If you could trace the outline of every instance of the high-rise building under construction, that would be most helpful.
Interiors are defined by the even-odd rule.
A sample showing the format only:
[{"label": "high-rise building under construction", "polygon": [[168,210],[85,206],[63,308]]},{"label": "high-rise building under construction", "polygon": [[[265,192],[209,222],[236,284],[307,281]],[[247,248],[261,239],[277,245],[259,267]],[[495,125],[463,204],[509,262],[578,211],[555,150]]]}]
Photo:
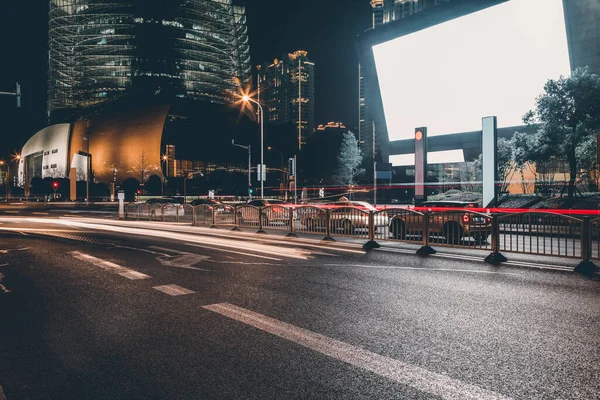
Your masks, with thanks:
[{"label": "high-rise building under construction", "polygon": [[264,104],[265,120],[272,124],[291,123],[296,125],[298,144],[298,149],[301,150],[307,138],[313,131],[315,127],[314,117],[315,103],[314,99],[315,65],[308,59],[306,51],[299,50],[285,55],[280,59],[276,59],[271,63],[265,63],[259,66],[258,80],[260,101]]},{"label": "high-rise building under construction", "polygon": [[211,102],[224,103],[230,102],[237,86],[249,84],[251,68],[244,7],[235,5],[229,0],[186,0],[164,1],[132,0],[109,1],[105,0],[49,0],[49,62],[47,108],[50,117],[55,113],[66,113],[117,98],[129,93],[165,93],[178,97],[207,100]]}]

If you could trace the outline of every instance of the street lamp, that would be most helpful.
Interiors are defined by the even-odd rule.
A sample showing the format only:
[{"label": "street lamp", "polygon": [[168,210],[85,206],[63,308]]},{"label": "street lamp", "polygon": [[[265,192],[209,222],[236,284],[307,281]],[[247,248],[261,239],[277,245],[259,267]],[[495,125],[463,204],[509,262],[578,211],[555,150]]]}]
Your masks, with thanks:
[{"label": "street lamp", "polygon": [[2,160],[0,160],[0,165],[6,165],[6,173],[5,177],[6,185],[6,201],[8,205],[9,197],[9,163],[6,163]]},{"label": "street lamp", "polygon": [[167,156],[166,154],[162,156],[162,159],[165,165],[165,171],[163,175],[161,189],[161,195],[164,196],[164,188],[165,182],[168,176],[168,154]]},{"label": "street lamp", "polygon": [[232,145],[248,150],[248,187],[249,191],[252,185],[251,182],[251,145],[246,146],[238,144],[235,143],[235,139],[232,139]]},{"label": "street lamp", "polygon": [[261,141],[261,156],[260,160],[261,168],[260,176],[261,188],[261,193],[260,195],[261,199],[264,198],[264,180],[262,179],[263,173],[266,175],[266,171],[263,172],[262,170],[264,167],[264,131],[263,114],[264,114],[262,106],[256,101],[251,98],[247,95],[243,95],[242,100],[245,102],[251,102],[255,104],[259,107],[260,113],[260,119]]},{"label": "street lamp", "polygon": [[184,203],[186,203],[187,192],[186,191],[187,181],[188,179],[192,179],[194,176],[195,175],[199,174],[200,176],[204,177],[204,174],[200,171],[192,171],[194,172],[189,172],[184,178],[183,184],[184,196]]}]

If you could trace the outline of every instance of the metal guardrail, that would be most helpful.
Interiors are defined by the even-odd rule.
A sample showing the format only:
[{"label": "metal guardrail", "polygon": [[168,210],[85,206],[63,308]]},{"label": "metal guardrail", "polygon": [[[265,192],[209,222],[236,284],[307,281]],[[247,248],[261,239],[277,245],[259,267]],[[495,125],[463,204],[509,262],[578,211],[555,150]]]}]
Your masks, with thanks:
[{"label": "metal guardrail", "polygon": [[298,233],[323,236],[325,240],[334,240],[333,237],[347,237],[367,240],[365,248],[379,247],[377,241],[403,242],[422,245],[419,254],[431,254],[436,252],[431,246],[483,250],[490,250],[487,262],[501,262],[506,260],[502,253],[519,253],[560,257],[581,258],[582,270],[596,271],[592,259],[600,259],[600,218],[576,217],[554,213],[532,212],[498,214],[482,213],[468,209],[430,210],[417,211],[412,209],[392,207],[375,211],[347,206],[274,205],[263,207],[248,206],[172,205],[155,204],[151,206],[141,203],[128,203],[125,208],[126,218],[185,223],[211,227],[230,227],[234,229],[256,229],[259,234],[269,230],[287,232],[290,237]]}]

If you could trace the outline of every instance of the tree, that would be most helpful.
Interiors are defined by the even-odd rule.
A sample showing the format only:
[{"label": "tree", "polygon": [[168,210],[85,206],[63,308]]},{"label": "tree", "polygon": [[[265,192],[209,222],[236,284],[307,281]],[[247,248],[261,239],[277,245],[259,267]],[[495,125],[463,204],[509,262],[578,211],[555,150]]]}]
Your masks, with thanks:
[{"label": "tree", "polygon": [[157,195],[161,194],[162,190],[162,181],[161,177],[155,174],[152,174],[148,179],[145,186],[145,190],[147,194],[152,195]]},{"label": "tree", "polygon": [[137,179],[133,178],[127,178],[122,182],[122,186],[124,191],[126,200],[128,201],[132,201],[135,197],[136,192],[139,188],[139,182]]},{"label": "tree", "polygon": [[350,185],[355,184],[355,180],[359,175],[363,174],[365,170],[360,167],[363,157],[355,136],[352,132],[348,131],[343,136],[339,152],[337,156],[338,165],[337,174],[335,178],[336,182],[343,185]]},{"label": "tree", "polygon": [[589,74],[586,68],[577,68],[570,77],[561,77],[556,80],[549,80],[544,87],[544,93],[536,99],[536,108],[525,115],[524,120],[527,124],[539,124],[537,131],[528,137],[529,141],[536,142],[537,148],[528,146],[533,153],[525,158],[544,158],[548,161],[548,156],[554,156],[556,160],[566,163],[568,167],[569,177],[568,194],[570,198],[574,196],[577,177],[585,163],[585,152],[580,147],[588,146],[592,137],[596,135],[600,127],[600,76],[593,74]]}]

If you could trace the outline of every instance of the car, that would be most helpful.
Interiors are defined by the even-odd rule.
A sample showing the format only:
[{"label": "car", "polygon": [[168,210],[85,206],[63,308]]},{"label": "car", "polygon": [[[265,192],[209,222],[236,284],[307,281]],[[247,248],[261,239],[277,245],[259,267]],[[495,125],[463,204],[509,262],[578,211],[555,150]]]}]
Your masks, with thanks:
[{"label": "car", "polygon": [[146,200],[143,204],[149,207],[147,208],[150,219],[162,218],[164,216],[177,216],[181,217],[184,216],[184,206],[180,204],[178,200],[173,198],[154,198]]},{"label": "car", "polygon": [[260,207],[264,208],[261,214],[262,222],[264,226],[274,223],[277,224],[287,224],[289,221],[289,207],[293,207],[293,205],[282,200],[276,199],[255,199],[246,203],[246,206],[252,206],[250,207],[239,207],[237,211],[238,222],[241,223],[245,222],[258,223],[259,214],[254,207]]},{"label": "car", "polygon": [[[357,201],[344,200],[340,201],[325,203],[321,207],[329,212],[330,232],[334,234],[339,233],[350,235],[354,234],[358,230],[368,230],[369,226],[369,216],[371,211],[375,212],[379,211],[374,206],[369,203],[362,201]],[[301,223],[310,231],[322,229],[326,226],[326,213],[305,213],[300,218]],[[376,213],[374,217],[374,224],[375,232],[387,231],[388,227],[388,217],[386,213]]]},{"label": "car", "polygon": [[[491,232],[491,216],[475,212],[463,213],[461,209],[477,208],[479,203],[463,201],[426,201],[419,206],[432,209],[429,221],[429,231],[431,235],[441,238],[448,244],[458,244],[465,237],[473,238],[476,243],[485,243]],[[423,222],[422,214],[410,212],[398,212],[394,216],[390,210],[389,232],[392,238],[401,240],[410,235],[417,236],[422,236]]]},{"label": "car", "polygon": [[234,207],[227,205],[220,201],[213,199],[207,198],[209,199],[198,199],[192,200],[189,204],[194,207],[201,206],[206,206],[206,208],[214,208],[215,212],[219,213],[232,212]]}]

